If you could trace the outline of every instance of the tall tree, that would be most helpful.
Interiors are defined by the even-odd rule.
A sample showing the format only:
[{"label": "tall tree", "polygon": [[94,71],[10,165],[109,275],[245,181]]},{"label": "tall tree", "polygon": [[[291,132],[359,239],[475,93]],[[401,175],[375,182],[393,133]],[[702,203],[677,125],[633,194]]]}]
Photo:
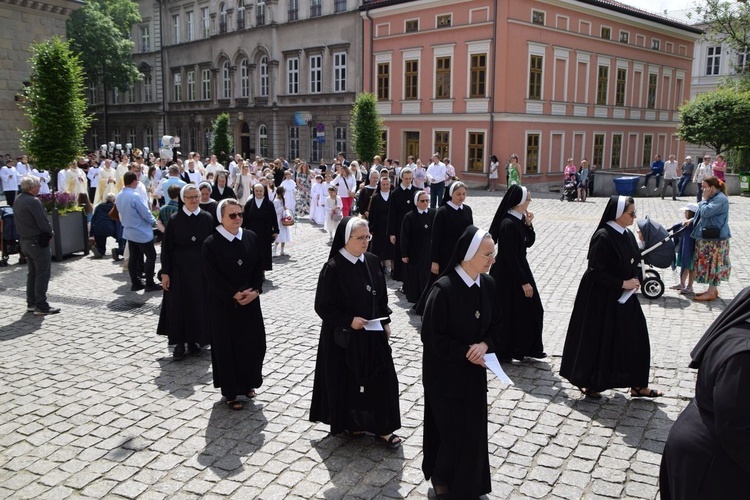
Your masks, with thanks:
[{"label": "tall tree", "polygon": [[357,95],[351,114],[351,122],[350,127],[352,131],[353,144],[353,148],[358,159],[371,164],[374,156],[382,153],[382,135],[383,121],[377,110],[377,97],[372,93],[364,92]]},{"label": "tall tree", "polygon": [[31,129],[22,132],[21,146],[32,155],[36,164],[41,168],[50,171],[52,180],[56,179],[55,172],[75,160],[84,150],[83,137],[92,119],[87,113],[87,105],[85,97],[84,75],[81,62],[71,50],[68,43],[55,37],[31,46],[31,83],[25,90],[25,98],[21,104],[31,124]]},{"label": "tall tree", "polygon": [[133,84],[141,79],[141,75],[132,58],[134,43],[130,38],[133,25],[142,20],[136,3],[131,0],[90,0],[71,14],[66,24],[66,31],[71,47],[80,57],[89,83],[95,85],[104,84],[104,119],[105,137],[108,138],[107,99],[109,90],[127,91]]},{"label": "tall tree", "polygon": [[216,155],[219,162],[224,165],[227,166],[230,161],[230,155],[233,149],[233,141],[230,129],[230,117],[228,113],[221,113],[213,123],[213,133],[211,143],[211,154]]},{"label": "tall tree", "polygon": [[678,133],[683,140],[713,149],[717,155],[736,148],[750,146],[750,136],[747,132],[747,127],[750,122],[750,92],[742,92],[730,89],[720,89],[716,91],[701,94],[680,108],[680,115],[681,123],[678,129]]}]

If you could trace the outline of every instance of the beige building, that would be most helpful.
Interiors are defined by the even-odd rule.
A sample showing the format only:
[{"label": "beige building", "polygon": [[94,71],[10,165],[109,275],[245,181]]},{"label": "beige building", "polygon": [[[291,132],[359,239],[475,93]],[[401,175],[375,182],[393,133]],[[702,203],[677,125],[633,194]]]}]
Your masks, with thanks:
[{"label": "beige building", "polygon": [[108,91],[108,134],[104,132],[102,89],[90,89],[90,99],[99,118],[86,140],[92,149],[110,141],[156,151],[162,135],[179,136],[181,152],[197,151],[204,155],[208,153],[213,119],[220,113],[229,112],[236,151],[246,156],[302,158],[314,161],[324,158],[329,161],[338,151],[352,151],[349,131],[350,111],[361,82],[362,33],[357,0],[263,1],[251,4],[243,0],[182,0],[166,2],[138,0],[143,22],[133,27],[134,59],[145,78],[128,92]]},{"label": "beige building", "polygon": [[38,42],[56,35],[65,36],[65,22],[72,11],[83,5],[83,1],[73,0],[0,0],[0,75],[0,117],[0,154],[9,154],[14,158],[22,154],[19,143],[20,139],[19,129],[23,130],[30,127],[22,109],[18,105],[19,95],[22,91],[25,82],[29,82],[31,69],[28,61],[31,55],[30,47],[33,42]]}]

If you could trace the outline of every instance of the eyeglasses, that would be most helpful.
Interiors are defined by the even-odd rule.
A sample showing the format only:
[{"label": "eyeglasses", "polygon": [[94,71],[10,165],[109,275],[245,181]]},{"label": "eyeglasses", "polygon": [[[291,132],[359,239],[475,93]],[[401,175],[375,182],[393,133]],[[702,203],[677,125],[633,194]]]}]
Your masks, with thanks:
[{"label": "eyeglasses", "polygon": [[198,195],[194,196],[185,196],[184,198],[187,200],[195,200],[200,199],[200,196]]},{"label": "eyeglasses", "polygon": [[362,243],[366,241],[371,241],[372,237],[372,235],[368,233],[369,234],[361,236],[355,237],[351,237],[349,238],[359,242]]},{"label": "eyeglasses", "polygon": [[427,203],[431,200],[427,199],[420,199],[419,198],[418,203]]},{"label": "eyeglasses", "polygon": [[228,215],[230,219],[234,220],[239,218],[242,219],[243,217],[243,213],[241,212],[236,212],[234,213],[230,213],[226,215]]},{"label": "eyeglasses", "polygon": [[478,254],[481,256],[489,260],[495,258],[497,254],[496,252],[491,252],[493,253],[483,254]]},{"label": "eyeglasses", "polygon": [[637,216],[635,209],[634,211],[628,212],[626,213],[629,215],[633,218],[636,218]]}]

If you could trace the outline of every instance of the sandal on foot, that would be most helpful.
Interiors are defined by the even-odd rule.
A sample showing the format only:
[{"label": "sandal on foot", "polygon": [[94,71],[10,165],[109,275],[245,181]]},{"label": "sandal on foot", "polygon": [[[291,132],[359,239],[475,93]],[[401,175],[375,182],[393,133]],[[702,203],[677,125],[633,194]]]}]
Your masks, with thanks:
[{"label": "sandal on foot", "polygon": [[682,284],[677,284],[670,287],[671,290],[682,290],[684,288]]},{"label": "sandal on foot", "polygon": [[229,408],[236,411],[238,410],[242,410],[244,406],[243,403],[237,400],[226,400],[225,403]]},{"label": "sandal on foot", "polygon": [[638,397],[655,398],[663,396],[663,392],[654,390],[647,387],[642,387],[640,388],[634,387],[630,389],[630,393],[631,397]]},{"label": "sandal on foot", "polygon": [[593,399],[601,399],[602,396],[600,392],[593,391],[589,389],[585,388],[579,388],[581,392],[585,395],[585,397]]},{"label": "sandal on foot", "polygon": [[375,436],[376,441],[384,444],[388,447],[393,449],[397,448],[402,445],[402,439],[395,434],[391,434],[388,438],[386,438],[379,436]]},{"label": "sandal on foot", "polygon": [[257,395],[254,389],[252,389],[246,394],[247,398],[252,399],[256,397]]}]

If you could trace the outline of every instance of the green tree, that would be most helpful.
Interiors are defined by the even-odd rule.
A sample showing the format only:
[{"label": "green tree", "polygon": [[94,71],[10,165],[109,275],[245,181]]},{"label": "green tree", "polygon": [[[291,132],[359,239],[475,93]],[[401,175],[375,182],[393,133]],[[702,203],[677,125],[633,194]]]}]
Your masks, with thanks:
[{"label": "green tree", "polygon": [[66,23],[66,31],[72,50],[80,56],[89,83],[96,85],[102,84],[104,88],[104,119],[105,137],[108,138],[107,99],[109,90],[127,91],[133,84],[141,79],[141,74],[132,59],[134,44],[130,37],[133,25],[142,20],[136,3],[130,0],[89,0],[83,6],[72,13]]},{"label": "green tree", "polygon": [[358,95],[355,101],[351,114],[351,121],[350,126],[352,133],[353,147],[356,157],[364,162],[371,163],[374,156],[380,154],[383,146],[382,141],[383,120],[377,111],[377,98],[374,93],[363,92]]},{"label": "green tree", "polygon": [[22,131],[21,147],[33,156],[35,162],[40,168],[50,171],[52,179],[56,179],[55,172],[67,165],[81,155],[84,150],[84,135],[91,122],[91,118],[87,113],[83,69],[80,60],[71,50],[68,43],[57,37],[31,45],[31,83],[25,90],[25,98],[21,104],[31,124],[30,130]]},{"label": "green tree", "polygon": [[211,143],[211,154],[216,155],[219,162],[227,166],[230,161],[230,155],[233,149],[233,141],[230,129],[230,117],[228,113],[221,113],[213,123],[213,131]]},{"label": "green tree", "polygon": [[681,123],[678,129],[679,136],[686,141],[713,149],[717,155],[733,149],[750,145],[750,136],[747,132],[747,125],[750,121],[750,93],[727,89],[720,89],[716,91],[702,94],[680,108]]}]

